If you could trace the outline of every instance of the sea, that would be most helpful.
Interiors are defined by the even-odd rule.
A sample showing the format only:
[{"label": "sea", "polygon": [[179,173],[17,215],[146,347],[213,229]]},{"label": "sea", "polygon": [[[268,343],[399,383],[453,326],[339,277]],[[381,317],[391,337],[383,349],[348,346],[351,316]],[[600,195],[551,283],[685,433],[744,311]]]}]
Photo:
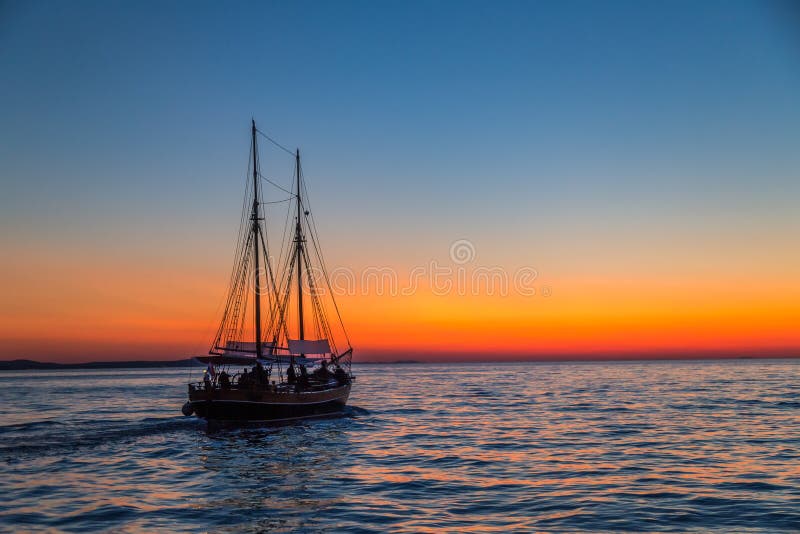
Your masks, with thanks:
[{"label": "sea", "polygon": [[202,420],[181,415],[188,381],[201,375],[197,369],[127,369],[0,372],[0,531],[133,532],[800,532],[800,360],[728,360],[570,363],[516,363],[353,365],[357,375],[348,409],[342,417],[272,427],[210,428]]}]

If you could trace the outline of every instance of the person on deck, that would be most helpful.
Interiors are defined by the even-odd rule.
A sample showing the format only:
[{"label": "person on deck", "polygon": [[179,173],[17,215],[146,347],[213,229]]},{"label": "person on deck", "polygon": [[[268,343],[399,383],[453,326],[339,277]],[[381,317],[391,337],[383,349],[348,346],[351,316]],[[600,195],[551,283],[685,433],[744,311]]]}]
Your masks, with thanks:
[{"label": "person on deck", "polygon": [[288,369],[287,370],[287,383],[292,384],[293,384],[297,381],[296,372],[294,368],[294,365],[289,365]]},{"label": "person on deck", "polygon": [[268,380],[267,375],[261,363],[257,362],[253,369],[253,377],[256,384],[261,385],[265,384]]},{"label": "person on deck", "polygon": [[307,369],[305,365],[300,365],[300,371],[301,375],[299,381],[300,385],[303,387],[309,387],[310,383]]},{"label": "person on deck", "polygon": [[315,378],[322,382],[326,382],[330,377],[330,371],[328,370],[327,363],[324,359],[321,363],[320,368],[314,371]]},{"label": "person on deck", "polygon": [[337,363],[334,373],[334,375],[338,382],[342,385],[349,383],[349,378],[344,370]]},{"label": "person on deck", "polygon": [[245,368],[239,377],[238,382],[239,387],[245,387],[249,386],[249,385],[251,378],[248,372],[247,368]]},{"label": "person on deck", "polygon": [[219,383],[221,388],[225,390],[229,390],[231,386],[230,378],[228,374],[224,371],[222,371],[219,376]]}]

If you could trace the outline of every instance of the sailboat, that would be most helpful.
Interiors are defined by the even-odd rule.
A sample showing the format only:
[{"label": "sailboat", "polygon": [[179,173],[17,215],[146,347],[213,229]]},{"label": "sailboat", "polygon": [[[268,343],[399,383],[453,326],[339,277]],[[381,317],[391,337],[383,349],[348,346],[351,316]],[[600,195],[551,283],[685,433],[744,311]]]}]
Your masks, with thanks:
[{"label": "sailboat", "polygon": [[[323,258],[315,223],[308,204],[299,151],[290,151],[259,130],[253,120],[247,183],[233,267],[221,319],[208,354],[195,358],[206,365],[202,380],[188,384],[188,401],[183,407],[182,413],[217,422],[279,422],[336,415],[344,410],[355,378],[351,369],[353,349],[343,323]],[[259,166],[258,138],[259,134],[294,157],[292,187],[286,188],[260,173]],[[266,208],[286,203],[287,211],[277,262],[270,252]],[[289,198],[267,202],[262,197],[262,181],[273,185]]]}]

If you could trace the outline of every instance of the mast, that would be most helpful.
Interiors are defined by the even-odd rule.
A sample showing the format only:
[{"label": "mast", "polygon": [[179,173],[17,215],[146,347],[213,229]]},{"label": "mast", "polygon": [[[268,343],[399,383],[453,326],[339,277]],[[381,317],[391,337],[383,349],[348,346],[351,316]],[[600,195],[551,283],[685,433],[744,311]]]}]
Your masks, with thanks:
[{"label": "mast", "polygon": [[253,175],[254,193],[252,213],[251,217],[252,223],[254,254],[254,276],[255,334],[256,354],[258,359],[262,359],[261,330],[261,314],[259,264],[259,216],[258,209],[259,203],[258,184],[256,126],[253,118],[252,123],[253,167]]},{"label": "mast", "polygon": [[301,219],[302,212],[301,199],[301,187],[300,183],[301,177],[301,173],[299,149],[296,149],[297,194],[297,213],[296,236],[295,235],[296,247],[297,280],[298,315],[299,327],[299,340],[304,340],[303,296],[302,291],[302,255],[303,253]]}]

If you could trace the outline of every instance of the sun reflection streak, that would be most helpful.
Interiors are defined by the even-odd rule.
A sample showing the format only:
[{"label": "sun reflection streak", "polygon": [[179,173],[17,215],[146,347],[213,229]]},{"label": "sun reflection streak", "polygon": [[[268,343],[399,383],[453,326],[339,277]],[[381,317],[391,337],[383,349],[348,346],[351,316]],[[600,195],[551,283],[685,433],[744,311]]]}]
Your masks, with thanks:
[{"label": "sun reflection streak", "polygon": [[[0,504],[0,520],[63,530],[84,530],[96,524],[115,525],[128,531],[179,530],[390,530],[400,532],[457,531],[496,531],[669,530],[679,515],[681,528],[701,530],[722,525],[732,530],[789,529],[800,521],[796,505],[800,480],[797,387],[800,365],[790,362],[713,362],[360,366],[350,417],[278,428],[208,430],[174,413],[183,399],[183,371],[80,372],[0,377],[0,452],[5,463],[2,485],[7,504]],[[152,399],[147,405],[131,403],[132,398]],[[32,388],[32,402],[20,402]]]}]

